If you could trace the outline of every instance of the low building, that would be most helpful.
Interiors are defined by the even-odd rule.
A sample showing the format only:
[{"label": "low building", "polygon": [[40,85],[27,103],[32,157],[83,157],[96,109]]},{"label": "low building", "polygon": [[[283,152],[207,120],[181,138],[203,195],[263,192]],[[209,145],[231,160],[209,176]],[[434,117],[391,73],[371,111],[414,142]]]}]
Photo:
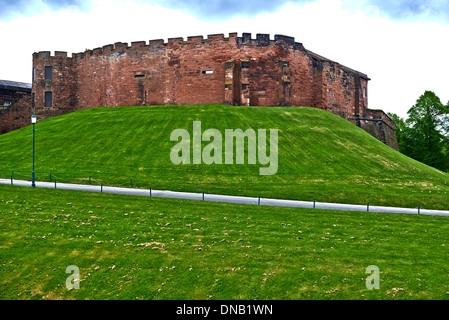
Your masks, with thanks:
[{"label": "low building", "polygon": [[30,124],[30,117],[32,113],[31,109],[32,109],[32,84],[5,80],[0,80],[0,134],[8,132],[25,126]]},{"label": "low building", "polygon": [[393,121],[381,110],[369,110],[368,105],[368,76],[310,51],[291,37],[276,34],[273,41],[268,34],[258,34],[254,40],[250,34],[244,32],[241,38],[232,32],[226,39],[223,34],[210,35],[205,39],[201,36],[168,39],[167,44],[162,40],[132,42],[130,46],[126,43],[117,43],[74,54],[70,58],[64,51],[56,51],[53,56],[47,51],[33,53],[33,96],[37,112],[44,117],[62,114],[84,108],[111,106],[186,104],[208,104],[212,103],[247,106],[306,106],[320,108],[341,116],[359,126],[397,150]]}]

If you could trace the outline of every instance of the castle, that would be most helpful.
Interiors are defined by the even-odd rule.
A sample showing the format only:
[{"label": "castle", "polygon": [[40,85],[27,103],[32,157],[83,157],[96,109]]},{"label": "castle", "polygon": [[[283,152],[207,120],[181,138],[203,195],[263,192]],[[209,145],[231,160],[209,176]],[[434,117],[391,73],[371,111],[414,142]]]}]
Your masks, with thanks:
[{"label": "castle", "polygon": [[368,76],[309,51],[292,37],[277,35],[271,40],[269,34],[257,34],[255,39],[248,33],[243,33],[241,38],[235,33],[230,33],[228,38],[222,34],[188,37],[186,41],[182,38],[169,38],[166,44],[163,40],[140,41],[129,44],[119,42],[68,56],[66,52],[56,51],[53,56],[47,51],[33,53],[32,105],[37,114],[42,118],[61,114],[84,108],[108,106],[158,105],[179,104],[207,104],[214,103],[247,106],[306,106],[320,108],[338,115],[354,123],[388,145],[397,149],[394,123],[383,111],[368,109]]}]

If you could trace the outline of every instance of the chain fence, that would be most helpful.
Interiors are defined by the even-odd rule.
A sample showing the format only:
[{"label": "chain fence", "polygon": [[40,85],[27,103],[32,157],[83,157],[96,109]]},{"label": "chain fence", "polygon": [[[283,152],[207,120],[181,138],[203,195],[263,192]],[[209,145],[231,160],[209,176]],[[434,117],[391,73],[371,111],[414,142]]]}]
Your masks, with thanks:
[{"label": "chain fence", "polygon": [[[91,176],[84,178],[69,179],[50,172],[46,174],[35,174],[35,182],[53,182],[57,189],[57,183],[88,185],[100,186],[102,193],[104,186],[111,187],[118,187],[150,190],[150,196],[152,192],[152,186],[148,183],[141,183],[137,184],[132,178],[118,182],[113,182],[100,179],[96,179]],[[25,174],[14,170],[8,173],[4,171],[0,173],[0,178],[6,179],[10,179],[12,185],[14,185],[14,180],[23,180],[32,181],[32,173]],[[312,208],[316,209],[317,200],[315,196],[310,202],[312,203]],[[257,198],[257,204],[261,205],[261,195],[260,193],[254,197]],[[416,209],[418,214],[420,214],[422,209],[421,205],[419,205],[413,209]],[[366,205],[366,212],[370,212],[370,201]],[[205,192],[201,190],[202,200],[205,200]]]},{"label": "chain fence", "polygon": [[[133,179],[129,179],[117,182],[106,181],[98,178],[98,180],[91,176],[84,178],[76,178],[76,179],[64,177],[60,175],[56,175],[52,172],[44,174],[35,174],[35,182],[53,182],[57,183],[78,184],[94,185],[101,186],[106,185],[116,187],[128,187],[133,188],[142,187],[142,188],[147,186],[147,184],[143,185],[141,182],[138,186]],[[32,173],[26,173],[18,172],[14,170],[8,173],[4,172],[0,172],[0,178],[7,179],[11,179],[11,185],[13,185],[15,180],[27,180],[32,181]]]}]

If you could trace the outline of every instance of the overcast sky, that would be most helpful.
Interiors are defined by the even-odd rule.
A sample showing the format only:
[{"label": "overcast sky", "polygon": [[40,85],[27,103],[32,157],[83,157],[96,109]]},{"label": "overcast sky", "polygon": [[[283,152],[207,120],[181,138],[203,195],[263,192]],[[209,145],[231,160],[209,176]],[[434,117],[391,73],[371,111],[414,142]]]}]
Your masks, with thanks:
[{"label": "overcast sky", "polygon": [[310,50],[366,74],[372,79],[369,84],[369,107],[396,113],[403,117],[425,90],[434,91],[445,104],[449,99],[449,0],[414,1],[406,0],[387,1],[373,0],[295,0],[289,1],[257,0],[187,0],[99,0],[95,1],[75,0],[14,0],[0,0],[0,79],[31,83],[32,53],[39,51],[66,51],[71,54],[117,42],[127,42],[202,35],[237,32],[240,37],[243,32],[252,33],[254,38],[257,33],[269,33],[273,39],[275,34],[291,36]]}]

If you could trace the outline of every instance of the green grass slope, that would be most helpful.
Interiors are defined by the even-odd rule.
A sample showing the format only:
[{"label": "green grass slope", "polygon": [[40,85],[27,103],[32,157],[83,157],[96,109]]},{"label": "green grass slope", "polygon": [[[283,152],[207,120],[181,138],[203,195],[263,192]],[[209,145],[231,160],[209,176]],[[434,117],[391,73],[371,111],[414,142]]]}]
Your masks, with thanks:
[{"label": "green grass slope", "polygon": [[[161,106],[96,108],[83,110],[38,122],[36,126],[36,172],[37,180],[49,181],[50,173],[60,182],[72,182],[87,183],[90,176],[96,184],[131,186],[131,178],[134,187],[187,191],[265,197],[347,203],[379,205],[449,209],[449,175],[408,158],[378,141],[358,127],[335,115],[319,109],[299,107],[266,108],[262,107],[236,107],[221,105],[195,105],[191,106]],[[224,135],[225,129],[279,129],[279,165],[277,174],[270,176],[259,176],[260,164],[223,165],[174,165],[170,159],[170,150],[176,143],[169,140],[172,130],[179,128],[187,129],[192,135],[192,121],[202,121],[202,131],[214,127]],[[13,170],[16,179],[31,179],[32,163],[32,131],[30,126],[0,136],[0,177],[9,178]]]},{"label": "green grass slope", "polygon": [[[0,299],[75,299],[79,300],[114,299],[200,299],[237,300],[306,299],[430,299],[435,300],[448,299],[449,285],[447,258],[449,239],[447,217],[358,212],[343,212],[308,209],[257,206],[120,195],[0,185]],[[66,267],[76,265],[80,271],[80,289],[66,289],[66,280],[71,274],[66,273]],[[371,274],[366,272],[367,266],[376,265],[380,272],[379,290],[367,290],[366,281]]]}]

